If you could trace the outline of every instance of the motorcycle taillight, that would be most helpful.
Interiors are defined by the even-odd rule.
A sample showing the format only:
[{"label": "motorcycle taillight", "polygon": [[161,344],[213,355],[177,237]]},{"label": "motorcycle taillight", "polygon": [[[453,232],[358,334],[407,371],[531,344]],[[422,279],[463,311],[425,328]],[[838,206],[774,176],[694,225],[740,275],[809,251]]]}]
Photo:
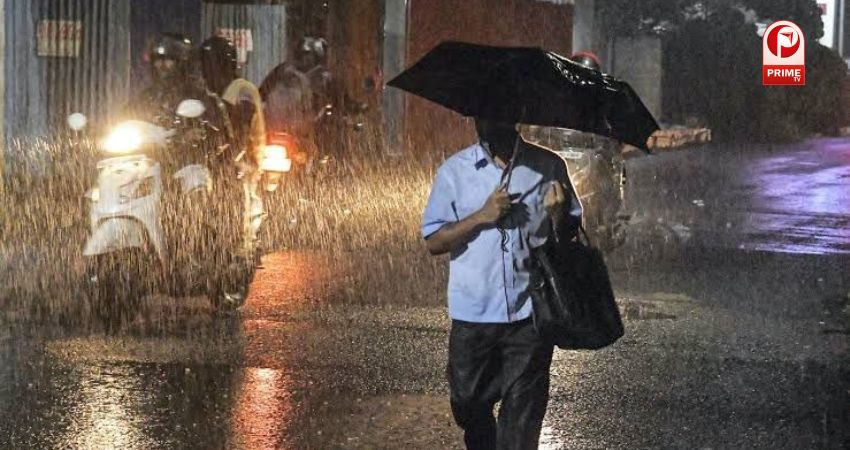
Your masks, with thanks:
[{"label": "motorcycle taillight", "polygon": [[294,147],[296,142],[294,136],[288,133],[270,133],[267,137],[267,145],[272,146],[282,146],[289,149]]}]

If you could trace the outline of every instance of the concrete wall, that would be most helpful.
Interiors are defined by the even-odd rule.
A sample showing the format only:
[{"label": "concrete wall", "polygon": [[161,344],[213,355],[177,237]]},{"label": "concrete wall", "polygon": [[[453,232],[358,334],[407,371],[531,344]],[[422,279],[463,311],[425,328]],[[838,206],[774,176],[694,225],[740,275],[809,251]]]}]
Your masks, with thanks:
[{"label": "concrete wall", "polygon": [[[406,62],[408,18],[408,0],[385,0],[384,9],[382,68],[384,84],[404,70]],[[404,114],[405,108],[405,94],[399,90],[392,89],[384,89],[382,97],[382,116],[384,144],[384,152],[392,154],[397,154],[401,152],[403,141]]]},{"label": "concrete wall", "polygon": [[575,0],[573,16],[573,44],[572,51],[592,51],[600,57],[604,72],[609,73],[630,83],[656,118],[661,118],[663,93],[662,88],[663,67],[662,53],[663,49],[660,39],[651,36],[631,38],[608,36],[606,19],[599,11],[602,0]]},{"label": "concrete wall", "polygon": [[662,81],[663,73],[662,44],[660,38],[649,36],[644,37],[624,38],[615,38],[613,46],[613,61],[612,74],[630,83],[651,113],[658,119],[662,117]]},{"label": "concrete wall", "polygon": [[[410,0],[408,32],[407,64],[412,65],[438,44],[446,40],[455,40],[496,46],[536,46],[567,56],[572,48],[573,24],[573,5],[527,0],[465,0],[459,8],[457,0]],[[471,144],[477,139],[472,120],[423,99],[407,95],[405,131],[406,147],[417,153],[427,153],[435,155],[447,154]]]},{"label": "concrete wall", "polygon": [[600,58],[603,64],[603,71],[608,72],[612,64],[609,38],[606,31],[605,19],[598,11],[600,0],[575,0],[573,11],[573,22],[572,53],[580,51],[591,51],[597,54]]}]

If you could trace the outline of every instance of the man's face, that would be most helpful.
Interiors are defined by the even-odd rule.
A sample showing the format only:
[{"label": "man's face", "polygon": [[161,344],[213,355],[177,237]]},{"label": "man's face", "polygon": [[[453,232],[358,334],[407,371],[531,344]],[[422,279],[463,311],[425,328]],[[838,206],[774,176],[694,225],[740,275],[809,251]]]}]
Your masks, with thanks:
[{"label": "man's face", "polygon": [[177,64],[175,60],[170,58],[162,58],[160,57],[153,60],[153,68],[154,76],[159,80],[166,80],[173,76],[176,69]]},{"label": "man's face", "polygon": [[511,123],[494,121],[478,118],[475,122],[478,135],[480,139],[490,145],[490,150],[495,155],[503,158],[511,154],[518,135],[515,124]]}]

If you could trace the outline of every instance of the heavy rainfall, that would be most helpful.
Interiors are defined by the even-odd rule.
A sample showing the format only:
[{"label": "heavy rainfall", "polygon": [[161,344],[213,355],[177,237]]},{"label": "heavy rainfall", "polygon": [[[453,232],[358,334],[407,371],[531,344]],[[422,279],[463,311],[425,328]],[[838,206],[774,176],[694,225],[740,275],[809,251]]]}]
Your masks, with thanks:
[{"label": "heavy rainfall", "polygon": [[[0,104],[0,444],[1,449],[222,448],[267,449],[464,449],[464,432],[450,384],[449,338],[457,333],[446,305],[456,286],[505,282],[450,274],[466,248],[434,258],[424,230],[442,168],[479,141],[485,114],[449,105],[448,94],[472,96],[483,83],[493,118],[516,106],[525,120],[513,117],[522,140],[559,156],[566,166],[590,245],[602,252],[625,334],[599,350],[553,350],[547,407],[538,438],[514,448],[567,449],[850,449],[850,20],[844,0],[436,0],[422,1],[0,0]],[[804,53],[804,86],[771,86],[762,66],[773,45]],[[479,61],[453,60],[437,73],[432,62],[453,45]],[[522,98],[502,100],[506,90],[493,86],[521,85]],[[516,141],[507,174],[528,150]],[[482,203],[451,205],[475,214]],[[502,252],[512,230],[495,225],[502,234]],[[436,71],[411,84],[417,69]],[[507,63],[484,64],[488,51]],[[509,69],[509,63],[544,60]]]}]

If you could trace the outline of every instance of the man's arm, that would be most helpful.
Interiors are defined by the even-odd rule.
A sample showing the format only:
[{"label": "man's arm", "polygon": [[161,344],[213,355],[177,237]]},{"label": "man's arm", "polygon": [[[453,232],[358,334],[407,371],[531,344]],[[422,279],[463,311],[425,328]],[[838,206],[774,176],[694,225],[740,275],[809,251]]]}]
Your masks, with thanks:
[{"label": "man's arm", "polygon": [[426,239],[426,247],[432,255],[440,255],[451,251],[467,243],[484,225],[479,214],[476,213],[460,221],[446,224],[437,232],[433,234]]},{"label": "man's arm", "polygon": [[447,253],[468,243],[481,229],[493,225],[511,209],[508,193],[502,189],[498,189],[492,194],[478,211],[459,221],[445,224],[436,232],[426,238],[426,247],[432,255],[439,255]]}]

